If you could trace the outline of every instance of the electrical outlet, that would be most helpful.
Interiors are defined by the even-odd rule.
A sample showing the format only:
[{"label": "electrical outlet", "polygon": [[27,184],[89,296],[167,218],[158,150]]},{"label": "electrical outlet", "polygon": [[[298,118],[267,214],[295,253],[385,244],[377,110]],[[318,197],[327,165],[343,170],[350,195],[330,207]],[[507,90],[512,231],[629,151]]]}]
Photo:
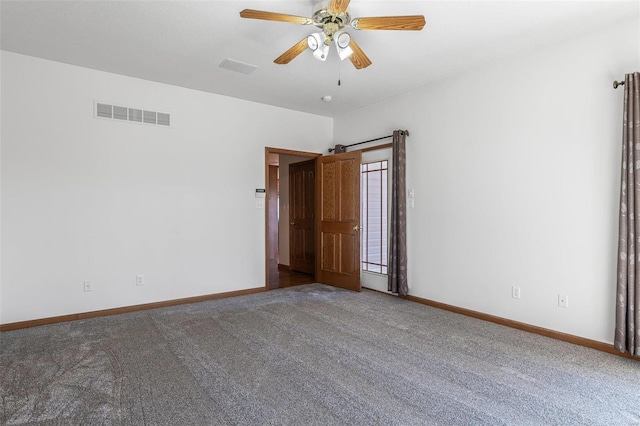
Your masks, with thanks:
[{"label": "electrical outlet", "polygon": [[136,277],[136,284],[137,286],[141,286],[144,285],[144,275],[142,274],[138,274]]},{"label": "electrical outlet", "polygon": [[568,308],[569,301],[568,300],[568,295],[564,294],[559,294],[558,297],[558,306],[564,308]]},{"label": "electrical outlet", "polygon": [[512,298],[519,299],[521,298],[521,291],[520,287],[517,287],[513,286],[512,289]]},{"label": "electrical outlet", "polygon": [[85,292],[89,292],[92,291],[92,281],[84,281],[84,290]]},{"label": "electrical outlet", "polygon": [[261,209],[265,207],[265,204],[263,199],[257,199],[256,202],[256,207],[257,209]]}]

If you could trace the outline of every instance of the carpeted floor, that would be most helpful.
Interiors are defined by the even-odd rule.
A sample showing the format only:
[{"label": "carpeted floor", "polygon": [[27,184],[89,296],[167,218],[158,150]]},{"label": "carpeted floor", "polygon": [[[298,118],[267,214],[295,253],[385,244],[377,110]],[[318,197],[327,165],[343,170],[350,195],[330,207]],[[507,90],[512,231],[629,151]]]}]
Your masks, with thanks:
[{"label": "carpeted floor", "polygon": [[388,425],[640,425],[640,363],[425,306],[370,291],[355,293],[315,284],[240,297],[1,333],[0,388],[2,424],[240,425]]}]

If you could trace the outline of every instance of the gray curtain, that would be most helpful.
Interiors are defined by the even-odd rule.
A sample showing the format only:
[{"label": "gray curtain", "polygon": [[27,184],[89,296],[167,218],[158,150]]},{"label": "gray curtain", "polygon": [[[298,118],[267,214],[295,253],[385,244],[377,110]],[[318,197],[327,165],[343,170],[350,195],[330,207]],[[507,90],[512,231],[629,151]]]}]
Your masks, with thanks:
[{"label": "gray curtain", "polygon": [[406,157],[405,140],[408,135],[408,131],[404,130],[397,130],[393,132],[392,173],[391,214],[390,223],[388,283],[388,291],[404,296],[408,295],[407,268],[406,227]]},{"label": "gray curtain", "polygon": [[640,72],[625,75],[624,94],[623,139],[619,222],[617,291],[616,308],[616,324],[614,344],[615,348],[622,352],[628,351],[632,355],[640,355],[640,270],[640,252],[636,243],[640,238],[640,183]]}]

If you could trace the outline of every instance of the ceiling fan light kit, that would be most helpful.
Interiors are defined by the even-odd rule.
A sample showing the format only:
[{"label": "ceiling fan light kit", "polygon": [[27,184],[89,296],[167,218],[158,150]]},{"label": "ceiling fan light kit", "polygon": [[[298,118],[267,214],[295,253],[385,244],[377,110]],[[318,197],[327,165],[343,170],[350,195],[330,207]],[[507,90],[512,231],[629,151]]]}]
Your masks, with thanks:
[{"label": "ceiling fan light kit", "polygon": [[318,60],[325,61],[332,41],[334,42],[338,55],[341,60],[349,58],[356,69],[362,69],[371,65],[371,61],[344,28],[349,27],[356,30],[406,30],[417,31],[422,30],[425,24],[424,16],[420,15],[351,18],[348,9],[350,0],[326,0],[317,3],[314,7],[312,17],[308,18],[304,17],[265,11],[246,9],[239,12],[242,18],[267,20],[301,24],[302,25],[314,25],[323,31],[311,35],[297,43],[273,61],[278,64],[286,64],[309,48]]},{"label": "ceiling fan light kit", "polygon": [[329,49],[329,45],[322,43],[319,48],[314,51],[313,53],[316,58],[322,61],[325,61],[328,55]]},{"label": "ceiling fan light kit", "polygon": [[309,35],[307,41],[308,47],[312,50],[314,57],[322,61],[325,61],[328,55],[329,48],[329,44],[326,43],[327,38],[324,33],[320,32]]},{"label": "ceiling fan light kit", "polygon": [[340,31],[334,34],[334,40],[338,54],[341,60],[347,59],[353,54],[353,50],[350,46],[351,41],[351,37],[348,33],[343,31]]}]

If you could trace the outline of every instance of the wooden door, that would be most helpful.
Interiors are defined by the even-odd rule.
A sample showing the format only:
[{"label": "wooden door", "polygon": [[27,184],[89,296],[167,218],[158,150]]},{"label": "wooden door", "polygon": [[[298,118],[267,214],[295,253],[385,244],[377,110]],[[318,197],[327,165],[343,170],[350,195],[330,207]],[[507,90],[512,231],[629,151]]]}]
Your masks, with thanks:
[{"label": "wooden door", "polygon": [[316,281],[356,291],[361,291],[360,280],[360,173],[361,153],[357,151],[320,157],[317,161],[317,189],[318,193],[317,202],[317,242]]},{"label": "wooden door", "polygon": [[315,160],[302,162],[289,165],[289,202],[290,208],[289,212],[290,226],[290,269],[315,275],[315,184]]}]

